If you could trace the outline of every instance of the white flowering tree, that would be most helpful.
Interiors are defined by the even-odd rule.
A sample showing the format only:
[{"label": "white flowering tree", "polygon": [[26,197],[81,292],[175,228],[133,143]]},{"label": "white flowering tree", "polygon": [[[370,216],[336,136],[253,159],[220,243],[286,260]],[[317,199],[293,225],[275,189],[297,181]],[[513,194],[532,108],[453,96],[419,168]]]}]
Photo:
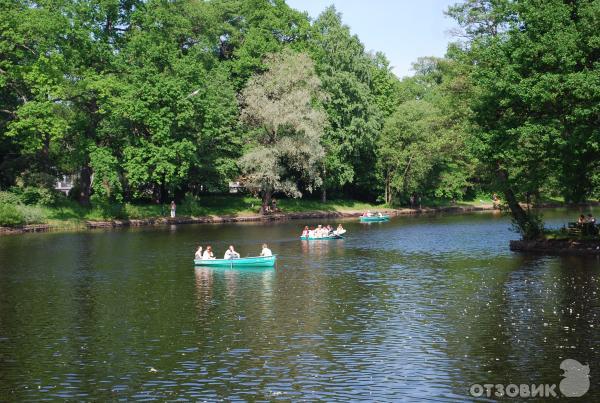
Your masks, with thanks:
[{"label": "white flowering tree", "polygon": [[242,110],[241,115],[242,121],[252,129],[250,148],[238,161],[245,178],[245,187],[259,193],[262,199],[261,213],[265,212],[271,201],[274,192],[281,192],[292,197],[302,197],[302,190],[311,191],[322,184],[320,173],[324,152],[320,142],[327,120],[326,115],[320,105],[324,95],[320,89],[320,81],[315,72],[313,60],[306,54],[286,49],[280,53],[269,55],[266,60],[267,70],[261,74],[254,75],[240,95]]}]

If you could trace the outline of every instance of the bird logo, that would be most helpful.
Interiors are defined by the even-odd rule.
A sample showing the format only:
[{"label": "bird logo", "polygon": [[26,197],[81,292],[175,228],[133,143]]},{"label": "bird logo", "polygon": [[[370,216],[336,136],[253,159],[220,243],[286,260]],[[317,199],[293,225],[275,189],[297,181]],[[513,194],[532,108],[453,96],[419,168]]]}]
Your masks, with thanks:
[{"label": "bird logo", "polygon": [[584,365],[573,359],[564,359],[560,365],[560,369],[565,372],[561,375],[565,378],[559,383],[559,388],[562,394],[567,397],[581,397],[588,391],[590,386],[589,373],[589,365]]}]

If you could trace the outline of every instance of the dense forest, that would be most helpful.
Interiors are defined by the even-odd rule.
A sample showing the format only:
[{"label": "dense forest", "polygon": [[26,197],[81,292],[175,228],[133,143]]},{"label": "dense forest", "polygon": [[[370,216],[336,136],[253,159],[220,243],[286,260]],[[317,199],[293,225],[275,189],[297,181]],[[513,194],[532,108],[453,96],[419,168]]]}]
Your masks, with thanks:
[{"label": "dense forest", "polygon": [[[84,205],[98,203],[153,202],[227,191],[229,181],[240,181],[248,191],[261,196],[266,206],[273,195],[316,198],[345,197],[402,205],[415,195],[432,200],[459,200],[483,193],[499,192],[524,236],[533,236],[542,228],[537,217],[518,203],[556,196],[573,203],[600,197],[600,0],[466,0],[446,10],[460,27],[444,58],[424,57],[414,62],[414,76],[398,80],[384,54],[368,52],[332,6],[314,20],[279,0],[39,0],[1,0],[0,9],[0,189],[15,193],[53,188],[56,178],[67,173],[78,178],[72,197]],[[400,48],[409,38],[391,38]]]}]

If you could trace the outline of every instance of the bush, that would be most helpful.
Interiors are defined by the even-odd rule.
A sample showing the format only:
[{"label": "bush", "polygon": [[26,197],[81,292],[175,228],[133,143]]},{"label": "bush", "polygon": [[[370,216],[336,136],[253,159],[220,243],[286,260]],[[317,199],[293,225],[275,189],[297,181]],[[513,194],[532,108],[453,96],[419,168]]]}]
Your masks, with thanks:
[{"label": "bush", "polygon": [[178,207],[178,210],[185,214],[189,215],[194,216],[202,215],[204,211],[203,210],[198,201],[192,194],[186,193],[184,198]]},{"label": "bush", "polygon": [[40,207],[23,205],[19,196],[11,192],[4,192],[0,191],[0,226],[16,226],[26,224],[33,224],[45,222],[46,217],[43,211]]},{"label": "bush", "polygon": [[25,222],[25,218],[19,210],[16,205],[12,204],[0,203],[0,226],[5,226],[12,227],[24,224]]},{"label": "bush", "polygon": [[100,196],[96,194],[91,196],[91,202],[94,210],[98,212],[100,216],[104,219],[126,219],[127,215],[124,204],[115,202],[111,202]]},{"label": "bush", "polygon": [[17,195],[21,201],[23,203],[27,205],[37,205],[50,206],[56,203],[58,199],[62,196],[59,192],[45,188],[41,187],[33,187],[29,186],[27,187],[15,187],[11,188],[11,192]]},{"label": "bush", "polygon": [[3,205],[16,205],[21,204],[21,200],[19,196],[11,192],[4,191],[0,191],[0,206]]},{"label": "bush", "polygon": [[40,207],[34,206],[17,205],[16,208],[21,215],[25,224],[36,224],[45,223],[46,217],[44,213]]}]

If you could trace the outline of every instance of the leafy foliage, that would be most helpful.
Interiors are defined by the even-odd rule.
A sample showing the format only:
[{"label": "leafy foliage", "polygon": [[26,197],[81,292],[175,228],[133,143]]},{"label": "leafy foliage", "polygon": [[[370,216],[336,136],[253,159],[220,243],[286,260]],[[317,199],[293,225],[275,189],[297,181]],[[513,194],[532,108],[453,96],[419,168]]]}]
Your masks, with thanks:
[{"label": "leafy foliage", "polygon": [[261,194],[264,207],[269,203],[273,192],[282,192],[293,197],[302,197],[299,182],[309,191],[321,184],[320,172],[319,168],[323,153],[320,141],[327,118],[317,103],[323,99],[320,87],[320,81],[315,73],[313,63],[307,54],[287,50],[281,53],[271,55],[265,60],[269,70],[251,78],[241,94],[242,111],[241,118],[250,127],[255,129],[253,139],[255,144],[240,160],[240,166],[245,176],[246,186]]},{"label": "leafy foliage", "polygon": [[[170,199],[197,198],[206,193],[226,191],[228,182],[241,180],[267,203],[274,191],[297,197],[320,188],[323,202],[328,193],[402,205],[413,193],[428,199],[465,199],[479,192],[500,192],[526,238],[540,232],[542,224],[519,204],[548,194],[576,202],[600,195],[600,56],[600,3],[596,0],[464,0],[446,11],[460,23],[459,41],[450,45],[445,58],[422,57],[414,63],[415,76],[397,80],[384,54],[369,53],[332,6],[313,21],[281,0],[149,1],[4,1],[0,3],[0,187],[13,190],[27,204],[51,204],[59,201],[51,191],[57,176],[71,173],[78,179],[75,196],[87,208],[92,200],[99,215],[128,216],[127,203],[151,200],[161,206]],[[16,217],[13,209],[5,216]]]},{"label": "leafy foliage", "polygon": [[[473,120],[476,125],[473,135],[476,153],[494,178],[494,187],[503,191],[511,212],[526,238],[542,232],[537,219],[519,207],[518,195],[538,194],[540,189],[556,184],[567,201],[580,201],[592,194],[594,173],[600,168],[598,155],[600,136],[598,125],[600,97],[598,53],[600,49],[597,29],[599,5],[597,1],[566,1],[554,0],[542,3],[534,0],[514,1],[470,1],[449,10],[471,35],[463,48],[464,61],[471,65],[472,82],[477,83],[472,102]],[[500,26],[504,29],[486,29]]]}]

